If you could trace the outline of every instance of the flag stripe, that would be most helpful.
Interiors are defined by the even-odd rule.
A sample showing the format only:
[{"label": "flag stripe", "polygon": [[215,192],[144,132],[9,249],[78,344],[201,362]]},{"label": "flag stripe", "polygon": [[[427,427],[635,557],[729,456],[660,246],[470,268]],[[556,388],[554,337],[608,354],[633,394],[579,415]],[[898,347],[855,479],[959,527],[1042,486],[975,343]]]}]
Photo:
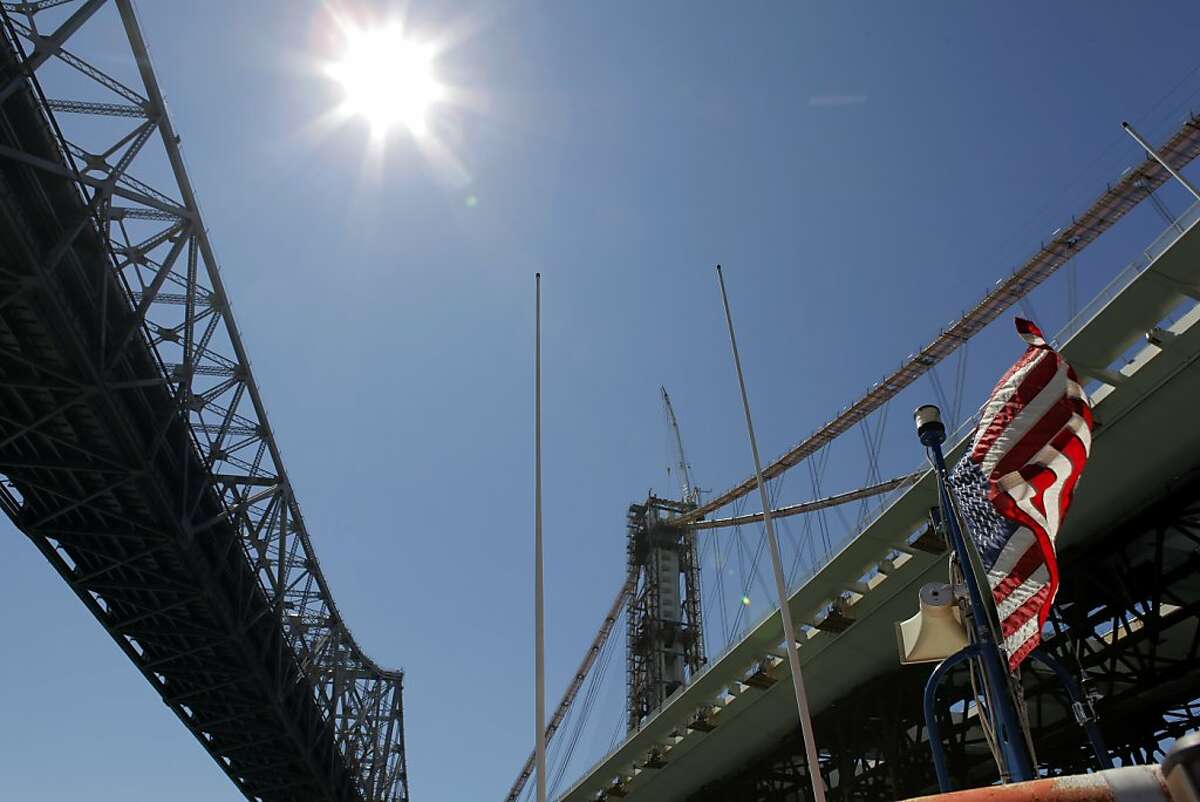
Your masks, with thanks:
[{"label": "flag stripe", "polygon": [[1011,636],[1005,639],[1005,646],[1009,654],[1010,669],[1014,669],[1020,665],[1032,650],[1040,644],[1040,631],[1039,620],[1035,618],[1030,620]]},{"label": "flag stripe", "polygon": [[[1058,369],[1055,359],[1035,352],[1035,358],[1030,360],[997,388],[991,401],[986,405],[972,449],[972,458],[984,465],[985,474],[991,472],[986,459],[1004,435],[1009,432],[1013,422],[1052,380]],[[1008,448],[1002,448],[1001,453],[991,460],[993,464]]]},{"label": "flag stripe", "polygon": [[[1065,382],[1065,373],[1059,373],[1050,387],[1046,387],[1019,421],[1014,422],[1012,434],[1008,438],[1012,444],[1004,454],[992,462],[994,466],[990,471],[986,460],[984,466],[985,473],[1005,475],[1026,465],[1045,442],[1055,435],[1070,419],[1074,412],[1073,406],[1063,393]],[[1018,424],[1025,424],[1018,430]]]},{"label": "flag stripe", "polygon": [[1023,586],[1040,570],[1047,570],[1039,545],[1035,540],[1016,562],[1012,571],[1006,574],[997,582],[992,585],[993,595],[998,604],[1008,601],[1010,595]]},{"label": "flag stripe", "polygon": [[1020,527],[1012,535],[1008,541],[1000,551],[998,557],[990,567],[985,560],[985,566],[989,568],[989,574],[996,574],[1002,577],[1011,573],[1018,560],[1030,547],[1036,544],[1036,538],[1031,530],[1025,527]]},{"label": "flag stripe", "polygon": [[1002,620],[1008,618],[1027,602],[1036,592],[1047,584],[1049,579],[1048,570],[1045,565],[1039,565],[1025,580],[1015,587],[1009,595],[997,604],[998,617]]},{"label": "flag stripe", "polygon": [[1049,584],[1043,584],[1026,599],[1024,603],[1015,607],[1012,611],[1001,623],[1001,630],[1006,639],[1012,634],[1025,627],[1028,621],[1037,617],[1038,612],[1045,604],[1051,589]]}]

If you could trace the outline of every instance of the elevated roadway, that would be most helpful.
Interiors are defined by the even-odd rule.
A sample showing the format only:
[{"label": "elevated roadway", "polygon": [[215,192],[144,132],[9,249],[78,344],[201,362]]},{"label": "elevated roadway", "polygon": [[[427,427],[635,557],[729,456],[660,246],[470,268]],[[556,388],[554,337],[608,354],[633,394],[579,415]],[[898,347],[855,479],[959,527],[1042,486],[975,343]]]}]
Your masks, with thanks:
[{"label": "elevated roadway", "polygon": [[[1181,224],[1158,239],[1142,264],[1130,266],[1064,332],[1060,349],[1090,384],[1098,423],[1093,455],[1059,540],[1060,552],[1079,549],[1162,496],[1173,480],[1200,464],[1200,426],[1195,425],[1196,399],[1200,397],[1200,307],[1200,234],[1195,207]],[[778,613],[763,620],[675,695],[652,718],[587,773],[562,797],[569,802],[585,802],[606,794],[631,800],[679,801],[743,769],[790,737],[798,722],[790,692]],[[794,619],[804,623],[799,652],[814,713],[819,715],[839,699],[853,698],[856,688],[878,694],[889,676],[907,678],[894,687],[913,689],[911,678],[928,670],[899,668],[892,624],[915,613],[918,589],[927,582],[946,581],[946,556],[921,549],[927,509],[935,503],[934,479],[929,472],[891,502],[815,576],[790,595]],[[706,713],[709,727],[688,727]],[[961,454],[962,440],[951,454]]]}]

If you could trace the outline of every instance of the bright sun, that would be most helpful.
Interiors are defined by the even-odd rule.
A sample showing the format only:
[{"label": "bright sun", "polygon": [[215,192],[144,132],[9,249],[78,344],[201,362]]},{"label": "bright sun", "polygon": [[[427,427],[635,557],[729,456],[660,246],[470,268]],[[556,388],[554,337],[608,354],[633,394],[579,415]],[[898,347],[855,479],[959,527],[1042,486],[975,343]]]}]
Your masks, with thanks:
[{"label": "bright sun", "polygon": [[345,49],[341,59],[327,67],[328,74],[341,85],[345,93],[343,111],[351,115],[360,115],[370,123],[373,135],[380,136],[398,124],[405,126],[415,137],[422,137],[427,133],[430,108],[444,98],[445,90],[436,78],[434,70],[434,48],[407,39],[402,26],[393,24],[373,30],[345,29]]}]

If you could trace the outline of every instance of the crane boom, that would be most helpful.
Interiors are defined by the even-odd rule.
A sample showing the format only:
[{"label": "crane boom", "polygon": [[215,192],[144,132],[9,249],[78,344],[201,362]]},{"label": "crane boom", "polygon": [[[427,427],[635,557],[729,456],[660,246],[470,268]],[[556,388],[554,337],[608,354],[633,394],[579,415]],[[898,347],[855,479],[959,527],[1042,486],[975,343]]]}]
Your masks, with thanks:
[{"label": "crane boom", "polygon": [[669,395],[664,386],[659,385],[666,413],[668,425],[673,436],[675,447],[678,477],[681,485],[682,501],[692,504],[699,504],[699,491],[692,482],[690,474],[690,467],[686,459],[681,435],[678,422]]},{"label": "crane boom", "polygon": [[[636,576],[628,575],[624,582],[586,654],[546,728],[545,737],[547,745],[561,724],[578,693],[587,675],[611,633],[626,598],[632,591]],[[505,799],[505,802],[515,802],[534,770],[535,753],[531,752],[521,771]]]}]

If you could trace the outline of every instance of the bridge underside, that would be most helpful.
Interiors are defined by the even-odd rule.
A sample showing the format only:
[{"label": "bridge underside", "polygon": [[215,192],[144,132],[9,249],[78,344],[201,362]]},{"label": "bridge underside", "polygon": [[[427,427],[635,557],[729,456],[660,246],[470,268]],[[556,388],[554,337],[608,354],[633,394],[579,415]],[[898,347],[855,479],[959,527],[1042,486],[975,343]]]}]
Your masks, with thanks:
[{"label": "bridge underside", "polygon": [[[1062,554],[1063,580],[1053,621],[1057,634],[1046,643],[1072,671],[1081,668],[1091,691],[1100,695],[1094,706],[1108,748],[1123,764],[1157,762],[1162,756],[1160,743],[1200,727],[1200,473],[1195,473],[1147,510],[1082,549]],[[896,800],[937,791],[921,708],[922,693],[929,667],[903,667],[876,678],[831,704],[814,722],[817,742],[823,747],[821,770],[832,800]],[[1076,723],[1061,688],[1052,676],[1026,667],[1023,672],[1028,712],[1039,766],[1054,774],[1080,773],[1096,767],[1083,731]],[[767,755],[723,781],[710,784],[689,798],[695,802],[778,802],[810,799],[811,789],[799,727]],[[958,788],[988,784],[997,772],[975,717],[961,713],[973,695],[966,671],[953,672],[942,695],[942,730],[950,771]]]},{"label": "bridge underside", "polygon": [[[10,160],[0,160],[0,470],[7,478],[0,491],[3,509],[44,555],[193,734],[248,798],[268,800],[360,800],[353,769],[336,748],[334,727],[315,702],[313,689],[285,639],[280,607],[267,600],[195,444],[181,400],[147,341],[102,229],[104,199],[89,203],[72,180]],[[0,105],[0,145],[66,165],[33,84],[27,82]],[[0,47],[0,69],[7,78],[20,73],[11,41]]]}]

